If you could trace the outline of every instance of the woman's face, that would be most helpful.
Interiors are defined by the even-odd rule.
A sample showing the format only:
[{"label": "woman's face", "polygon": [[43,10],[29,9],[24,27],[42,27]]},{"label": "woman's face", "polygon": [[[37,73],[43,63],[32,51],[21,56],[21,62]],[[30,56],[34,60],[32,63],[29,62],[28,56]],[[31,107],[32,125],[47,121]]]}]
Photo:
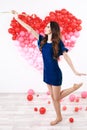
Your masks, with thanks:
[{"label": "woman's face", "polygon": [[48,23],[45,28],[44,31],[45,34],[48,35],[52,33],[51,30],[50,23]]}]

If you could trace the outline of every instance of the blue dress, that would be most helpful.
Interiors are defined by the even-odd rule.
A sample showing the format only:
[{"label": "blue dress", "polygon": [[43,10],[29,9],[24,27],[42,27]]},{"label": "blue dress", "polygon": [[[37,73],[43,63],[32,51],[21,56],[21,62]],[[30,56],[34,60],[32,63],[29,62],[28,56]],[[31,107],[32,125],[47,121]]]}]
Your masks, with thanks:
[{"label": "blue dress", "polygon": [[[43,46],[42,50],[43,64],[43,69],[44,67],[43,72],[43,81],[48,84],[56,86],[60,86],[62,83],[62,73],[60,68],[58,64],[58,60],[56,60],[53,58],[53,54],[52,43],[47,43]],[[67,52],[68,50],[69,49],[65,48],[64,44],[61,40],[59,43],[59,50],[58,57],[63,54],[64,50],[65,51]],[[42,35],[39,35],[38,46],[39,47],[40,47],[41,39],[42,41],[43,37]]]}]

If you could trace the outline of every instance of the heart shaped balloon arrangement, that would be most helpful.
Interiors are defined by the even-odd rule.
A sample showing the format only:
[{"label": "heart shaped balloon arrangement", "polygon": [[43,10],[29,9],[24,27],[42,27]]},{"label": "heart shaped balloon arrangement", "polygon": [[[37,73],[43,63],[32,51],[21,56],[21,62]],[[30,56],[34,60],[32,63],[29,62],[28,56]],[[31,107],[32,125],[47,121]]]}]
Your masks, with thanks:
[{"label": "heart shaped balloon arrangement", "polygon": [[[79,33],[82,29],[81,25],[82,21],[79,19],[75,17],[75,16],[65,9],[60,9],[62,10],[57,10],[49,12],[49,15],[44,18],[44,20],[43,20],[38,16],[36,14],[28,15],[24,12],[18,15],[19,18],[29,25],[40,34],[44,34],[44,28],[48,22],[52,21],[50,20],[58,22],[60,26],[63,39],[63,41],[66,47],[70,49],[69,50],[73,48],[76,42],[76,40],[79,36]],[[18,46],[20,52],[28,62],[31,65],[35,68],[40,71],[42,71],[43,66],[42,63],[42,59],[41,54],[37,46],[37,44],[36,40],[30,32],[29,32],[17,22],[15,18],[13,16],[13,20],[12,18],[10,26],[8,30],[8,31],[12,36],[12,40],[17,41],[18,41],[17,47]]]}]

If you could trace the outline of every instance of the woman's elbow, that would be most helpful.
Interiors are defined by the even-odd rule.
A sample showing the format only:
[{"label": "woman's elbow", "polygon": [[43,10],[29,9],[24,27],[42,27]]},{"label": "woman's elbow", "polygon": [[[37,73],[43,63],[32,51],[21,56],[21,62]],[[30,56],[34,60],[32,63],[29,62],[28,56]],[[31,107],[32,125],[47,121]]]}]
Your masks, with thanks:
[{"label": "woman's elbow", "polygon": [[67,57],[68,56],[66,51],[64,51],[63,54],[64,57]]}]

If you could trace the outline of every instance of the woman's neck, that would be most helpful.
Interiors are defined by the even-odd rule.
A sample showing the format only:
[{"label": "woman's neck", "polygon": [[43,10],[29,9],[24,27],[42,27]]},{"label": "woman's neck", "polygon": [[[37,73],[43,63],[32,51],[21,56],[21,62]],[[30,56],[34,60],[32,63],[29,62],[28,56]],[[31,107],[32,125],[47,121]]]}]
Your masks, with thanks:
[{"label": "woman's neck", "polygon": [[52,42],[51,37],[52,39],[52,34],[50,34],[49,33],[47,42]]}]

